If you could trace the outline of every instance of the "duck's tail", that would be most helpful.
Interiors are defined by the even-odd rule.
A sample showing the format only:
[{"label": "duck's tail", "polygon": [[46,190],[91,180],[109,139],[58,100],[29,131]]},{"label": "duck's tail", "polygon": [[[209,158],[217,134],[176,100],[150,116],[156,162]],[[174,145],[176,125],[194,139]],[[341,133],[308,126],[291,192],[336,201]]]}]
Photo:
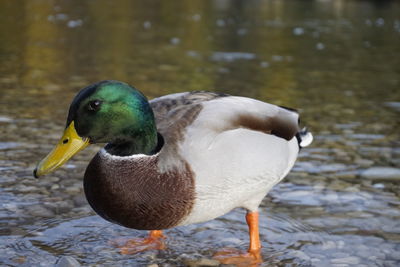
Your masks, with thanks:
[{"label": "duck's tail", "polygon": [[311,144],[313,140],[313,136],[311,132],[308,132],[307,128],[305,127],[297,133],[296,136],[300,148],[305,147]]}]

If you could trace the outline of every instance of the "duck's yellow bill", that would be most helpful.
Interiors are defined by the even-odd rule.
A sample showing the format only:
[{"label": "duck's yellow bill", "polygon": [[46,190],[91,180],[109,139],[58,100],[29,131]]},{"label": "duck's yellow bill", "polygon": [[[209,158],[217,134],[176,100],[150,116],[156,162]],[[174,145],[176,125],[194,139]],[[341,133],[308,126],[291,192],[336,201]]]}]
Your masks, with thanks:
[{"label": "duck's yellow bill", "polygon": [[34,175],[37,179],[40,176],[47,174],[55,170],[62,165],[67,161],[74,155],[85,148],[89,145],[89,138],[84,139],[78,135],[74,126],[74,122],[73,120],[67,128],[66,128],[62,137],[54,149],[39,163],[34,171]]}]

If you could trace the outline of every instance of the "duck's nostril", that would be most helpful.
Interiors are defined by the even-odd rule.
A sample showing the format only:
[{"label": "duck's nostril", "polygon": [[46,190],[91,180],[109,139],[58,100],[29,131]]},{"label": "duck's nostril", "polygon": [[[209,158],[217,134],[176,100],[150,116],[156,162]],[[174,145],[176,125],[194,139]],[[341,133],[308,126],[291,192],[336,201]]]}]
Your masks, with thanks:
[{"label": "duck's nostril", "polygon": [[63,144],[67,144],[69,141],[69,139],[65,139],[61,142],[63,142]]}]

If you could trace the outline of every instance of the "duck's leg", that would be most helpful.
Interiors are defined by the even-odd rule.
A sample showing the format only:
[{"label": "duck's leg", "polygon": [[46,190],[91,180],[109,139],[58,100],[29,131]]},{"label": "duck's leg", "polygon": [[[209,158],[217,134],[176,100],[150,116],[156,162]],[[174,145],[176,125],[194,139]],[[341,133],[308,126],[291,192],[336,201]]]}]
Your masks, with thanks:
[{"label": "duck's leg", "polygon": [[248,212],[246,215],[246,221],[248,225],[249,229],[249,233],[250,243],[248,251],[248,253],[252,254],[254,257],[261,260],[261,255],[260,253],[261,249],[261,245],[259,237],[259,216],[258,212]]},{"label": "duck's leg", "polygon": [[213,257],[223,264],[233,264],[239,266],[256,266],[262,262],[261,253],[261,245],[259,237],[258,217],[258,212],[248,212],[246,215],[246,221],[248,225],[249,231],[250,243],[248,251],[244,252],[233,249],[224,249],[218,252]]},{"label": "duck's leg", "polygon": [[163,235],[162,230],[152,230],[151,232],[150,230],[148,237],[144,238],[136,238],[130,239],[122,244],[124,245],[118,245],[116,242],[115,244],[120,250],[121,255],[122,254],[133,254],[148,250],[162,250],[166,247],[164,242],[163,239],[167,238]]}]

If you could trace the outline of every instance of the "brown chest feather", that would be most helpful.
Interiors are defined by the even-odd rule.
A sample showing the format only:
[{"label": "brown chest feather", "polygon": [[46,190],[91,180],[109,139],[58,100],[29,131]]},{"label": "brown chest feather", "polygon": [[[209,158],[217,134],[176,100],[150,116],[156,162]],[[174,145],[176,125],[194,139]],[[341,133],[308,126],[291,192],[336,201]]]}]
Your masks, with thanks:
[{"label": "brown chest feather", "polygon": [[84,180],[84,188],[87,199],[89,203],[96,212],[105,219],[129,228],[148,230],[165,229],[175,226],[187,216],[191,210],[194,200],[194,181],[193,174],[189,166],[186,163],[184,170],[173,170],[166,173],[160,173],[157,168],[158,156],[141,158],[136,160],[128,159],[109,160],[108,158],[104,158],[98,154],[93,159],[87,168]]}]

